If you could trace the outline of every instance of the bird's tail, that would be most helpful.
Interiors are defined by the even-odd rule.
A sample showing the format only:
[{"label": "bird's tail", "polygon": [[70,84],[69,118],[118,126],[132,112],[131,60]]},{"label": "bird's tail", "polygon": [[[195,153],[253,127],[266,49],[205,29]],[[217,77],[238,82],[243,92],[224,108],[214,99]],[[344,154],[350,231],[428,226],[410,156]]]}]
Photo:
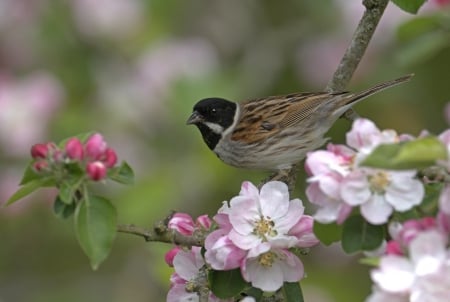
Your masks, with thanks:
[{"label": "bird's tail", "polygon": [[408,81],[414,76],[414,74],[410,74],[398,78],[393,80],[387,81],[379,84],[360,92],[352,94],[352,95],[344,100],[342,100],[346,102],[341,106],[345,106],[359,101],[369,96],[379,92],[383,90],[397,85]]}]

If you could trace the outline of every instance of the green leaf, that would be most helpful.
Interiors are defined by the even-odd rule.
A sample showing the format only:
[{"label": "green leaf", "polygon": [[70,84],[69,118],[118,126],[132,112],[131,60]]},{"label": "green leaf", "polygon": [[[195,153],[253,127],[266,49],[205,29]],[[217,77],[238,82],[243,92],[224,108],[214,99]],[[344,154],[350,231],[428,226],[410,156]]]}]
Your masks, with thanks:
[{"label": "green leaf", "polygon": [[416,14],[421,6],[424,4],[426,0],[390,0],[394,3],[400,8],[405,11],[414,14]]},{"label": "green leaf", "polygon": [[6,201],[5,205],[7,206],[14,203],[19,200],[39,189],[39,188],[52,186],[56,183],[52,177],[43,177],[41,178],[35,179],[27,182],[23,185]]},{"label": "green leaf", "polygon": [[447,159],[447,150],[443,143],[435,137],[430,136],[399,144],[383,144],[377,147],[361,164],[364,166],[389,169],[421,169],[435,164],[437,160],[443,160]]},{"label": "green leaf", "polygon": [[372,225],[365,221],[362,216],[358,215],[354,215],[349,217],[344,223],[342,240],[342,244],[343,250],[347,253],[351,253],[359,251],[371,251],[377,248],[382,244],[384,237],[384,230],[383,226],[378,226]]},{"label": "green leaf", "polygon": [[27,183],[36,179],[42,178],[43,176],[35,171],[32,166],[32,162],[30,163],[29,163],[19,184],[22,185],[26,184]]},{"label": "green leaf", "polygon": [[211,270],[208,275],[211,290],[214,294],[216,296],[221,299],[226,299],[234,297],[240,294],[248,284],[242,277],[240,268],[232,270],[224,271],[219,271]]},{"label": "green leaf", "polygon": [[54,202],[53,209],[54,213],[57,217],[62,219],[66,219],[73,215],[75,211],[76,207],[76,203],[67,204],[61,200],[58,195]]},{"label": "green leaf", "polygon": [[62,202],[68,205],[72,204],[74,202],[74,198],[75,192],[78,188],[78,187],[71,183],[67,181],[63,181],[58,187],[59,190],[58,199]]},{"label": "green leaf", "polygon": [[341,240],[342,234],[342,225],[339,225],[335,223],[326,224],[322,224],[315,221],[313,227],[313,231],[316,236],[320,241],[322,243],[327,246],[331,245],[333,243]]},{"label": "green leaf", "polygon": [[285,299],[286,302],[303,302],[304,300],[301,288],[299,282],[285,282],[283,286],[283,291]]},{"label": "green leaf", "polygon": [[133,184],[134,182],[134,172],[127,162],[123,161],[120,166],[110,170],[108,174],[110,179],[122,184]]},{"label": "green leaf", "polygon": [[252,297],[257,301],[260,301],[262,299],[264,292],[260,289],[254,287],[250,287],[244,291],[245,295]]},{"label": "green leaf", "polygon": [[78,204],[75,213],[75,229],[78,240],[82,248],[90,260],[91,266],[95,271],[99,266],[107,257],[109,253],[116,235],[116,224],[117,216],[115,207],[105,198],[97,196],[85,196],[86,199]]}]

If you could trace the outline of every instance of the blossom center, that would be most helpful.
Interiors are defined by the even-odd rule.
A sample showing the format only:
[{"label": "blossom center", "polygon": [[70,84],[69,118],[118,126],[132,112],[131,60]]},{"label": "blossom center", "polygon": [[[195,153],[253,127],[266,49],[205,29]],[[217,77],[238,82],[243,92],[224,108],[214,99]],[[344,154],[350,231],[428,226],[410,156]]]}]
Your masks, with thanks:
[{"label": "blossom center", "polygon": [[275,224],[274,223],[270,218],[271,217],[260,217],[260,218],[257,222],[256,220],[255,226],[253,230],[253,233],[260,237],[264,240],[267,241],[267,236],[271,236],[272,237],[277,235],[277,231],[273,229]]},{"label": "blossom center", "polygon": [[271,267],[275,260],[276,256],[274,253],[269,251],[270,252],[263,253],[265,254],[260,255],[258,261],[261,266],[266,267]]},{"label": "blossom center", "polygon": [[369,176],[370,189],[374,192],[377,193],[383,193],[385,192],[385,188],[389,185],[390,181],[389,176],[386,172],[382,171],[379,171],[373,175]]}]

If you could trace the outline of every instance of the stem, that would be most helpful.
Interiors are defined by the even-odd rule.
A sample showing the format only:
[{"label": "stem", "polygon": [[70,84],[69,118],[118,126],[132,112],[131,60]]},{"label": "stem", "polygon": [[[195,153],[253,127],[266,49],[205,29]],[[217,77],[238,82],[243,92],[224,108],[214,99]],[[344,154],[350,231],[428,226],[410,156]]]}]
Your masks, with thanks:
[{"label": "stem", "polygon": [[159,242],[170,243],[184,246],[188,247],[197,246],[202,246],[205,238],[205,234],[195,233],[191,236],[186,236],[179,233],[166,227],[162,228],[160,225],[156,226],[152,229],[145,228],[136,226],[132,224],[123,224],[117,226],[117,232],[131,234],[138,236],[143,237],[145,241],[150,242]]},{"label": "stem", "polygon": [[366,8],[366,9],[355,31],[351,41],[332,78],[327,85],[326,90],[332,92],[343,91],[350,81],[359,63],[364,55],[370,41],[381,18],[388,4],[389,0],[363,0],[363,4]]}]

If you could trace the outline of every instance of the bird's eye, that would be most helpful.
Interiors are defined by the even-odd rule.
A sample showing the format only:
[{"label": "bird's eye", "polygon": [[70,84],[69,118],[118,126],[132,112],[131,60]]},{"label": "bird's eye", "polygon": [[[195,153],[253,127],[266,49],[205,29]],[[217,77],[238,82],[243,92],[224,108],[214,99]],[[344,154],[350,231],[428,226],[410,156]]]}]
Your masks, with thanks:
[{"label": "bird's eye", "polygon": [[218,111],[214,108],[213,107],[210,111],[211,114],[215,115],[217,112]]}]

